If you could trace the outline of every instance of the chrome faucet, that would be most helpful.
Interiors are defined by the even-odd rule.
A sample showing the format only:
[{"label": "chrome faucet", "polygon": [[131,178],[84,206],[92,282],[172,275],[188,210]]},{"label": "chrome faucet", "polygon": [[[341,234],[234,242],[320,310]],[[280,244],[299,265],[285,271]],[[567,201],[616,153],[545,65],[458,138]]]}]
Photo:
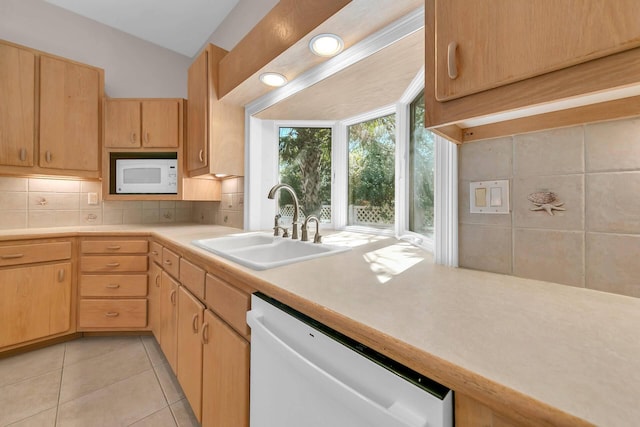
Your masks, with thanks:
[{"label": "chrome faucet", "polygon": [[[294,204],[294,210],[292,224],[292,239],[298,239],[298,228],[297,230],[298,219],[299,203],[298,198],[293,188],[286,184],[277,184],[270,189],[268,196],[269,199],[274,199],[275,195],[279,189],[283,189],[288,191],[292,196]],[[277,233],[277,229],[273,231]]]},{"label": "chrome faucet", "polygon": [[313,215],[306,216],[306,218],[302,226],[302,234],[301,241],[308,241],[308,223],[315,220],[316,225],[316,229],[314,239],[314,243],[321,243],[321,239],[322,237],[319,232],[319,220],[317,216]]}]

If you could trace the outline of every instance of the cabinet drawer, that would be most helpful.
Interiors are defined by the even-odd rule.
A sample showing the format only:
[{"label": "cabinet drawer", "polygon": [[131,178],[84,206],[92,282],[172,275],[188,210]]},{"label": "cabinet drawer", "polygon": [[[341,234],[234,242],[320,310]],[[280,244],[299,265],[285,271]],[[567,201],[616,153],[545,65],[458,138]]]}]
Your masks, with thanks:
[{"label": "cabinet drawer", "polygon": [[149,259],[158,264],[162,264],[162,252],[163,246],[156,242],[150,242]]},{"label": "cabinet drawer", "polygon": [[144,240],[83,240],[81,246],[81,252],[85,254],[110,253],[118,254],[123,253],[147,253],[148,249],[148,242]]},{"label": "cabinet drawer", "polygon": [[180,261],[180,267],[179,271],[180,277],[180,282],[190,290],[195,296],[201,300],[204,300],[205,292],[205,271],[199,267],[182,258]]},{"label": "cabinet drawer", "polygon": [[205,300],[213,311],[216,313],[240,334],[248,338],[250,335],[250,330],[246,322],[246,313],[250,308],[250,295],[241,291],[218,278],[207,273],[206,280],[206,285]]},{"label": "cabinet drawer", "polygon": [[68,259],[71,258],[71,242],[67,241],[63,242],[36,243],[19,245],[4,246],[0,247],[0,266],[6,266],[58,260]]},{"label": "cabinet drawer", "polygon": [[79,327],[84,328],[110,328],[121,327],[142,328],[146,326],[147,312],[147,303],[146,299],[131,299],[127,300],[109,299],[86,299],[80,300],[79,321]]},{"label": "cabinet drawer", "polygon": [[80,293],[81,297],[145,297],[147,294],[147,275],[82,275],[80,282]]},{"label": "cabinet drawer", "polygon": [[163,247],[162,252],[162,267],[172,276],[177,279],[179,278],[180,256],[168,249]]},{"label": "cabinet drawer", "polygon": [[129,256],[106,256],[81,256],[81,265],[82,271],[89,272],[147,272],[147,255]]}]

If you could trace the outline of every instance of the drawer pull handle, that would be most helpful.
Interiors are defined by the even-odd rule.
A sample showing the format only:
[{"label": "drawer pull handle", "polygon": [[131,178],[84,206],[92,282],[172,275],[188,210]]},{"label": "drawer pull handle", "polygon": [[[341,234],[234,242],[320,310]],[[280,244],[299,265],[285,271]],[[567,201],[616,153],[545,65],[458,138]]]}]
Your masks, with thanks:
[{"label": "drawer pull handle", "polygon": [[171,305],[176,305],[175,296],[176,298],[176,290],[172,290],[170,294],[170,302],[173,304]]},{"label": "drawer pull handle", "polygon": [[204,161],[204,150],[202,149],[200,150],[199,151],[199,160],[202,164]]},{"label": "drawer pull handle", "polygon": [[1,259],[16,259],[21,258],[25,255],[24,254],[18,253],[17,254],[13,254],[3,255],[0,256]]},{"label": "drawer pull handle", "polygon": [[66,273],[65,269],[60,269],[58,272],[58,282],[63,282],[65,278]]},{"label": "drawer pull handle", "polygon": [[168,260],[168,259],[163,262],[167,265],[172,265],[172,264],[171,260]]},{"label": "drawer pull handle", "polygon": [[457,43],[453,41],[449,43],[447,51],[448,75],[451,80],[456,79],[458,76],[457,63],[456,59]]},{"label": "drawer pull handle", "polygon": [[45,160],[47,163],[51,163],[52,159],[52,155],[51,151],[47,150],[45,153]]},{"label": "drawer pull handle", "polygon": [[106,249],[111,250],[117,250],[121,249],[121,246],[119,245],[111,245],[106,247],[108,248]]},{"label": "drawer pull handle", "polygon": [[118,317],[119,315],[119,313],[117,312],[106,312],[105,315],[105,317]]},{"label": "drawer pull handle", "polygon": [[130,136],[130,140],[132,144],[135,144],[137,139],[136,136],[136,132],[132,131]]},{"label": "drawer pull handle", "polygon": [[160,287],[160,285],[159,280],[161,276],[159,275],[161,274],[157,274],[155,278],[155,283],[156,287]]},{"label": "drawer pull handle", "polygon": [[145,143],[147,143],[148,144],[150,140],[150,136],[149,132],[145,132],[144,139],[145,139]]},{"label": "drawer pull handle", "polygon": [[106,266],[109,267],[116,267],[120,266],[120,263],[118,262],[114,262],[110,263],[107,263]]},{"label": "drawer pull handle", "polygon": [[110,284],[106,285],[107,288],[112,289],[116,289],[120,288],[120,285],[118,284]]},{"label": "drawer pull handle", "polygon": [[152,252],[151,250],[151,254],[154,256],[157,256],[158,254],[158,252],[154,250]]},{"label": "drawer pull handle", "polygon": [[208,334],[208,328],[209,324],[206,322],[204,322],[202,327],[201,334],[201,341],[203,345],[207,345],[209,341]]},{"label": "drawer pull handle", "polygon": [[19,157],[20,161],[26,161],[27,157],[27,152],[26,148],[21,148],[19,152]]},{"label": "drawer pull handle", "polygon": [[193,316],[192,321],[192,325],[193,333],[196,334],[198,333],[198,321],[199,317],[198,313],[195,313]]}]

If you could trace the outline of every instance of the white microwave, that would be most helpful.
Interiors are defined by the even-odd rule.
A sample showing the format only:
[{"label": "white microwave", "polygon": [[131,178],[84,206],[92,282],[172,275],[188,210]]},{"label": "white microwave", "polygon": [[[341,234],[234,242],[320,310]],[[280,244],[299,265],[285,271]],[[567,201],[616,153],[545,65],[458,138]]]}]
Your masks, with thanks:
[{"label": "white microwave", "polygon": [[145,159],[139,158],[120,158],[115,160],[115,194],[177,194],[177,179],[178,175],[177,164],[177,159],[149,158]]}]

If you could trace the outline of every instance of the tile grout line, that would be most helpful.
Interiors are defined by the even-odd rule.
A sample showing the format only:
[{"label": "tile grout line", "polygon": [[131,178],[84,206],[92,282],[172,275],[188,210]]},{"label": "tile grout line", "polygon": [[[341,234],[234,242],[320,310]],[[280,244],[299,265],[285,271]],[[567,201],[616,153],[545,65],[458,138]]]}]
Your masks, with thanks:
[{"label": "tile grout line", "polygon": [[[142,336],[140,336],[140,339],[148,359],[150,363],[155,377],[161,390],[163,395],[173,419],[176,426],[178,426],[178,422],[172,409],[170,404],[166,393],[158,376],[156,368],[152,361],[147,347],[142,339]],[[151,337],[155,340],[154,336]]]},{"label": "tile grout line", "polygon": [[58,389],[58,395],[56,407],[56,413],[54,423],[54,427],[58,425],[59,409],[60,404],[61,392],[63,380],[65,364],[66,355],[67,347],[67,343],[64,343],[64,350],[63,354],[61,371],[59,388]]}]

